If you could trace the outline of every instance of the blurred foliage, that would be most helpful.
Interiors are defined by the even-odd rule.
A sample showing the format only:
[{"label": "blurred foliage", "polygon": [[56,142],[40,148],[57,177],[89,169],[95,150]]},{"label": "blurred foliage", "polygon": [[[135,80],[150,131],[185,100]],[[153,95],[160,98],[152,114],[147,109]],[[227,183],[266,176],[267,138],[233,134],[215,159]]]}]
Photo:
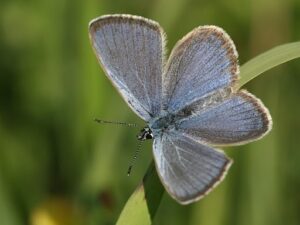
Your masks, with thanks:
[{"label": "blurred foliage", "polygon": [[[92,121],[94,117],[138,123],[142,127],[144,123],[131,112],[101,71],[88,40],[87,25],[90,20],[100,15],[112,13],[131,13],[154,19],[162,25],[168,36],[168,49],[172,48],[176,41],[193,28],[205,24],[214,24],[222,27],[230,34],[238,49],[241,64],[258,54],[276,45],[299,40],[300,34],[300,0],[251,0],[247,1],[229,0],[204,1],[186,0],[163,0],[149,1],[143,0],[113,1],[109,0],[87,1],[70,0],[34,1],[0,0],[0,161],[0,224],[10,225],[107,224],[114,224],[126,201],[141,180],[152,158],[150,142],[144,144],[142,153],[135,166],[131,178],[126,176],[127,168],[137,144],[135,136],[139,129],[100,125]],[[273,130],[265,139],[244,146],[228,148],[227,152],[235,161],[225,181],[213,192],[198,203],[187,206],[180,205],[165,194],[153,224],[226,225],[279,225],[283,224],[296,225],[300,224],[300,153],[299,148],[300,116],[300,61],[296,60],[270,71],[245,86],[261,99],[270,110],[274,121]]]}]

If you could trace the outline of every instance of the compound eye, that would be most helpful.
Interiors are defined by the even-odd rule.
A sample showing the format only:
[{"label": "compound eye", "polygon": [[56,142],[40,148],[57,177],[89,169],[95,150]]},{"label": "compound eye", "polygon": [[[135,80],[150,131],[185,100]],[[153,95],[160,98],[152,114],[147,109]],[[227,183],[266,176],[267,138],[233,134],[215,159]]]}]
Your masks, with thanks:
[{"label": "compound eye", "polygon": [[147,134],[146,137],[146,139],[152,139],[152,135],[151,134]]}]

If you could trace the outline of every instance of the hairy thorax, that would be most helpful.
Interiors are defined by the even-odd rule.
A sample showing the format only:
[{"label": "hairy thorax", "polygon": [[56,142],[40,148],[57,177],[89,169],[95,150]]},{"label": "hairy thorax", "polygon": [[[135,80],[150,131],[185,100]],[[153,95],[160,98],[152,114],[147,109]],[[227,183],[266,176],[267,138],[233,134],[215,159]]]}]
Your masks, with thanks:
[{"label": "hairy thorax", "polygon": [[152,131],[159,130],[164,130],[172,127],[173,126],[174,126],[175,119],[175,115],[169,113],[164,115],[163,115],[152,119],[149,123],[149,126]]}]

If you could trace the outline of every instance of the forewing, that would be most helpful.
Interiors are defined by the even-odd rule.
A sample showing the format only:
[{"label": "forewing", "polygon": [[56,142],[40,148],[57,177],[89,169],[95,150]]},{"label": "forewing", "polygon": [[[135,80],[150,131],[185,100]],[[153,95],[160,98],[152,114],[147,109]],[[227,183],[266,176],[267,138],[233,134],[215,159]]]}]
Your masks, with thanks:
[{"label": "forewing", "polygon": [[116,87],[130,107],[143,119],[147,121],[153,116],[157,115],[161,108],[162,70],[164,43],[164,34],[162,28],[155,22],[141,17],[128,15],[106,15],[91,21],[89,28],[90,39],[97,57],[105,72],[108,77]]},{"label": "forewing", "polygon": [[159,137],[155,137],[153,146],[154,156],[158,173],[164,186],[171,196],[181,204],[188,204],[198,200],[204,196],[214,188],[224,177],[232,162],[224,153],[220,151],[199,143],[178,133],[173,133],[169,134],[165,133]]},{"label": "forewing", "polygon": [[175,46],[168,61],[165,73],[163,79],[163,108],[173,113],[178,111],[186,106],[207,96],[216,91],[226,89],[231,89],[236,83],[239,71],[238,62],[238,56],[234,45],[231,39],[221,28],[214,26],[203,26],[195,29],[189,33],[181,40]]},{"label": "forewing", "polygon": [[178,122],[177,127],[178,131],[190,137],[202,142],[214,145],[240,144],[252,141],[260,138],[268,132],[271,128],[272,122],[270,114],[259,99],[245,91],[239,91],[228,98],[219,102],[200,109],[194,108],[187,108],[186,110],[191,115]]}]

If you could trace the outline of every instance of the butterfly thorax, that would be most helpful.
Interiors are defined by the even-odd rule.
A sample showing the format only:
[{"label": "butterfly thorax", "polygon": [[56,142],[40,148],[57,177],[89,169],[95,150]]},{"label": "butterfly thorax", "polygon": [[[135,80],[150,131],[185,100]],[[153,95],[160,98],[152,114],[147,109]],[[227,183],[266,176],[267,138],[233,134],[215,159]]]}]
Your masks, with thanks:
[{"label": "butterfly thorax", "polygon": [[149,126],[144,127],[137,136],[138,140],[142,140],[143,141],[148,139],[152,139],[154,135],[159,133],[167,129],[171,129],[174,127],[175,121],[175,116],[171,114],[166,114],[166,115],[153,118],[149,123]]},{"label": "butterfly thorax", "polygon": [[154,118],[150,121],[149,122],[149,128],[153,131],[154,135],[164,131],[167,130],[174,128],[175,124],[175,115],[174,115],[170,113],[166,113],[162,115]]},{"label": "butterfly thorax", "polygon": [[175,116],[171,114],[167,114],[167,115],[159,117],[153,118],[154,119],[149,122],[149,127],[153,130],[162,130],[166,129],[174,124],[174,120]]}]

